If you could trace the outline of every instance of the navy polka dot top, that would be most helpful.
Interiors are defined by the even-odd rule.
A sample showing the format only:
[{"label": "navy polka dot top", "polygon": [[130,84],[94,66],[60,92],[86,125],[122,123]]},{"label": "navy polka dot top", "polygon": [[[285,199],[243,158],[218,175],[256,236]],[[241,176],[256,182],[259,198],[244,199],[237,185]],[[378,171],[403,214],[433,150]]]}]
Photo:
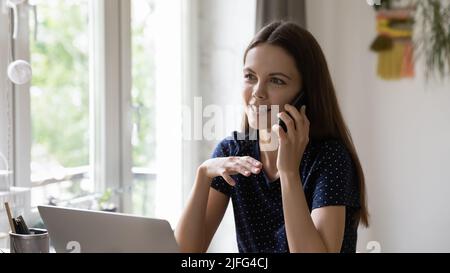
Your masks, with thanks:
[{"label": "navy polka dot top", "polygon": [[[246,177],[240,174],[231,177],[237,182],[234,187],[229,185],[222,177],[216,177],[212,180],[211,187],[216,190],[230,197],[232,201],[234,214],[238,248],[240,253],[259,253],[289,252],[284,222],[280,179],[271,182],[262,170],[260,173]],[[329,139],[317,141],[311,140],[305,150],[299,169],[303,188],[310,211],[325,206],[346,206],[345,232],[341,249],[341,253],[356,252],[358,221],[355,216],[360,207],[358,182],[353,162],[349,153],[343,143],[337,139]],[[219,143],[213,153],[211,157],[250,156],[260,161],[259,140],[250,140],[243,138],[241,133],[234,132],[232,136],[226,138]]]}]

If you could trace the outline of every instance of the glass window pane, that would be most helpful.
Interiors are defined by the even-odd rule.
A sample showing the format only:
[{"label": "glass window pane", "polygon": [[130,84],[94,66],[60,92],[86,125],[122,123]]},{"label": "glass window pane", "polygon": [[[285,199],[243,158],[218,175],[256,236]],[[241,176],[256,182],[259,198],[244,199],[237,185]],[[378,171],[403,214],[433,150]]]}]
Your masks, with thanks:
[{"label": "glass window pane", "polygon": [[132,0],[132,82],[133,126],[132,142],[133,178],[133,207],[134,213],[149,216],[154,215],[154,205],[153,207],[156,177],[154,176],[155,170],[155,151],[156,144],[155,140],[156,136],[155,131],[155,109],[154,105],[155,99],[155,79],[154,75],[155,71],[154,52],[154,29],[152,27],[155,23],[154,9],[158,2],[155,0]]},{"label": "glass window pane", "polygon": [[72,198],[93,192],[94,186],[89,177],[89,44],[89,0],[53,0],[51,1],[39,1],[37,8],[37,33],[32,19],[34,15],[30,13],[30,39],[31,61],[34,70],[31,91],[32,146],[31,157],[31,179],[35,186],[46,181],[66,181],[45,186],[32,192],[32,205],[47,203],[52,198],[61,199]]}]

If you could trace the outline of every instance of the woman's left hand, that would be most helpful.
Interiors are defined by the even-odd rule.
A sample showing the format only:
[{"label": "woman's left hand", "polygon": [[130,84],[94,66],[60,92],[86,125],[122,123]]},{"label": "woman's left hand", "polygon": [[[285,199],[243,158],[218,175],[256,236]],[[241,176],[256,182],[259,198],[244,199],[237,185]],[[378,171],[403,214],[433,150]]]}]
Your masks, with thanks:
[{"label": "woman's left hand", "polygon": [[278,114],[279,118],[287,125],[287,133],[277,124],[272,127],[278,137],[279,143],[277,162],[277,166],[279,173],[294,173],[298,174],[300,165],[304,152],[309,141],[309,133],[310,123],[306,115],[306,108],[304,105],[299,112],[294,106],[288,104],[284,106],[286,110],[292,116],[289,116],[285,111]]}]

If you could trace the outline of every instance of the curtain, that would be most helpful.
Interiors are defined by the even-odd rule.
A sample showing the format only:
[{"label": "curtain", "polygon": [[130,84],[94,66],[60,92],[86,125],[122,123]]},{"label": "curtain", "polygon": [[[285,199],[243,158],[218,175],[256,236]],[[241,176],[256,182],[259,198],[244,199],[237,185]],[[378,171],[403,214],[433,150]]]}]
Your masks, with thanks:
[{"label": "curtain", "polygon": [[306,28],[306,13],[305,6],[306,8],[305,0],[257,0],[256,15],[256,27],[255,31],[257,32],[265,25],[275,20],[287,20],[292,21],[296,23],[305,28]]}]

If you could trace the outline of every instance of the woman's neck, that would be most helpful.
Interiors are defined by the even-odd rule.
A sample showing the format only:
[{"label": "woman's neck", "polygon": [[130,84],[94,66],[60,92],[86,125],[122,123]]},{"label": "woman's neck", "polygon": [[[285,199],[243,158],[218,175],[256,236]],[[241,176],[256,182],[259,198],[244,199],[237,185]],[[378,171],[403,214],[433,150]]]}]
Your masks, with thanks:
[{"label": "woman's neck", "polygon": [[260,159],[263,164],[263,167],[266,173],[269,177],[269,179],[274,180],[278,177],[278,171],[276,165],[278,153],[278,140],[274,134],[269,130],[259,130]]}]

